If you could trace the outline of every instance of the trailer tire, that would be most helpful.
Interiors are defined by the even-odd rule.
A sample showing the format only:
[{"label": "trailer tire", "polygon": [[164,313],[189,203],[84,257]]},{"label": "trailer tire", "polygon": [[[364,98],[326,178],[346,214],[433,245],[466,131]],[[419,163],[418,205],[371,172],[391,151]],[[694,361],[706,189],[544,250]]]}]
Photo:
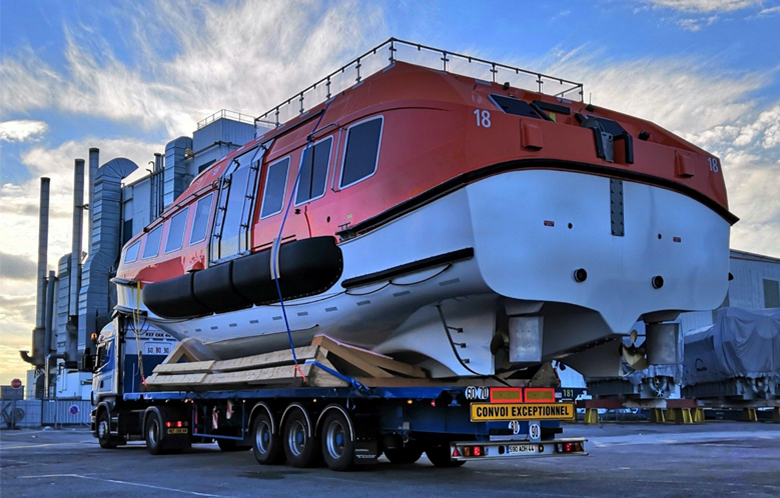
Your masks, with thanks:
[{"label": "trailer tire", "polygon": [[252,448],[252,446],[243,444],[242,445],[243,441],[234,440],[218,438],[217,443],[221,451],[226,452],[232,452],[247,451]]},{"label": "trailer tire", "polygon": [[388,448],[383,451],[385,455],[391,463],[401,465],[416,463],[422,455],[423,451],[419,445],[411,444],[404,447],[394,448]]},{"label": "trailer tire", "polygon": [[273,434],[273,424],[269,414],[260,412],[254,419],[252,426],[252,449],[255,459],[262,465],[275,465],[283,463],[285,459],[285,454],[282,439],[278,434]]},{"label": "trailer tire", "polygon": [[283,443],[284,450],[288,463],[294,467],[301,468],[311,467],[320,462],[322,454],[320,444],[314,436],[314,431],[307,415],[301,407],[297,406],[292,409],[285,420],[283,431]]},{"label": "trailer tire", "polygon": [[351,424],[346,415],[338,410],[330,410],[325,416],[322,424],[321,441],[321,451],[326,464],[331,470],[338,471],[347,471],[352,469],[354,465],[354,456],[355,450],[354,439],[354,435],[351,430]]},{"label": "trailer tire", "polygon": [[150,412],[146,419],[145,428],[145,437],[147,448],[150,454],[155,455],[163,454],[166,449],[162,440],[162,429],[163,425],[159,415],[155,412]]},{"label": "trailer tire", "polygon": [[434,466],[442,468],[449,468],[458,467],[466,463],[462,460],[453,460],[450,455],[448,442],[429,447],[425,451],[426,455]]},{"label": "trailer tire", "polygon": [[96,430],[100,447],[104,449],[113,449],[117,447],[118,443],[117,439],[110,434],[110,417],[107,411],[104,409],[99,411],[97,419]]}]

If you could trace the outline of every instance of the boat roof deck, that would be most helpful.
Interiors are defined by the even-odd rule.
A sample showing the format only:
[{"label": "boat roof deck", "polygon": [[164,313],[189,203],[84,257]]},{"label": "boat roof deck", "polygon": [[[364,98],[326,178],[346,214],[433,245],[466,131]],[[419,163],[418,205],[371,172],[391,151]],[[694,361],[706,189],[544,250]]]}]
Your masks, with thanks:
[{"label": "boat roof deck", "polygon": [[255,126],[278,127],[290,120],[303,114],[314,107],[341,92],[361,83],[363,79],[393,64],[397,61],[401,61],[450,73],[468,76],[490,83],[507,83],[512,87],[538,92],[570,100],[583,101],[583,84],[545,74],[479,58],[452,52],[394,38],[391,38],[360,56],[276,106],[255,118]]}]

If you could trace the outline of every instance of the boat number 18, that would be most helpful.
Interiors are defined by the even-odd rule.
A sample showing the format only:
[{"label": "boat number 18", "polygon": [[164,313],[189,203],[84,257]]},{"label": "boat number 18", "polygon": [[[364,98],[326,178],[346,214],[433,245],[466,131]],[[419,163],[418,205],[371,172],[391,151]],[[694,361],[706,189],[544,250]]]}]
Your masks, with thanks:
[{"label": "boat number 18", "polygon": [[718,159],[714,157],[709,157],[708,159],[710,172],[715,172],[716,174],[719,170]]},{"label": "boat number 18", "polygon": [[476,126],[479,127],[489,128],[491,125],[490,112],[486,110],[475,109],[473,113],[476,118]]}]

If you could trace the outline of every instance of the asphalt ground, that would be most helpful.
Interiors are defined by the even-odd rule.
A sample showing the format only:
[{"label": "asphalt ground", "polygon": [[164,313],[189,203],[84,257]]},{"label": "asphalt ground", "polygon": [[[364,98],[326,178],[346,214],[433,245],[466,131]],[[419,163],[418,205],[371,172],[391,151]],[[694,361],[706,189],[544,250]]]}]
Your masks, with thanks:
[{"label": "asphalt ground", "polygon": [[337,473],[325,468],[299,469],[283,466],[260,467],[249,452],[223,453],[214,445],[194,445],[191,452],[179,455],[149,456],[142,442],[112,450],[102,450],[86,429],[0,431],[0,494],[1,498],[99,496],[126,497],[241,497],[250,496],[299,498],[340,496],[349,497],[457,497],[480,498],[508,496],[526,497],[719,497],[723,496],[780,497],[780,425],[765,423],[711,422],[696,426],[654,425],[647,423],[604,424],[600,426],[565,425],[565,436],[586,436],[590,456],[471,462],[457,469],[436,469],[424,457],[414,465],[394,465],[382,458],[379,464],[348,473]]}]

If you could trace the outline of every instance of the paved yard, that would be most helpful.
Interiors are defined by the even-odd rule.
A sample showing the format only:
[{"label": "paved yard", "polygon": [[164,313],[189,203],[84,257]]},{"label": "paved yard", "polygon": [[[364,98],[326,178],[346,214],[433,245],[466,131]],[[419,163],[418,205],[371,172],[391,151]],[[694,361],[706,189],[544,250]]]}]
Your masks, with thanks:
[{"label": "paved yard", "polygon": [[324,468],[301,470],[288,467],[260,467],[249,453],[221,453],[215,445],[195,445],[188,454],[151,457],[141,442],[114,450],[102,450],[85,429],[50,431],[1,431],[0,436],[0,496],[12,498],[51,496],[138,496],[151,497],[202,496],[323,497],[327,496],[368,497],[389,496],[406,498],[527,496],[618,497],[733,496],[780,497],[780,426],[762,423],[711,422],[696,426],[652,425],[644,423],[566,426],[566,435],[586,435],[591,456],[514,461],[470,462],[458,469],[436,469],[424,459],[413,465],[395,466],[382,459],[380,464],[349,473],[336,473]]}]

